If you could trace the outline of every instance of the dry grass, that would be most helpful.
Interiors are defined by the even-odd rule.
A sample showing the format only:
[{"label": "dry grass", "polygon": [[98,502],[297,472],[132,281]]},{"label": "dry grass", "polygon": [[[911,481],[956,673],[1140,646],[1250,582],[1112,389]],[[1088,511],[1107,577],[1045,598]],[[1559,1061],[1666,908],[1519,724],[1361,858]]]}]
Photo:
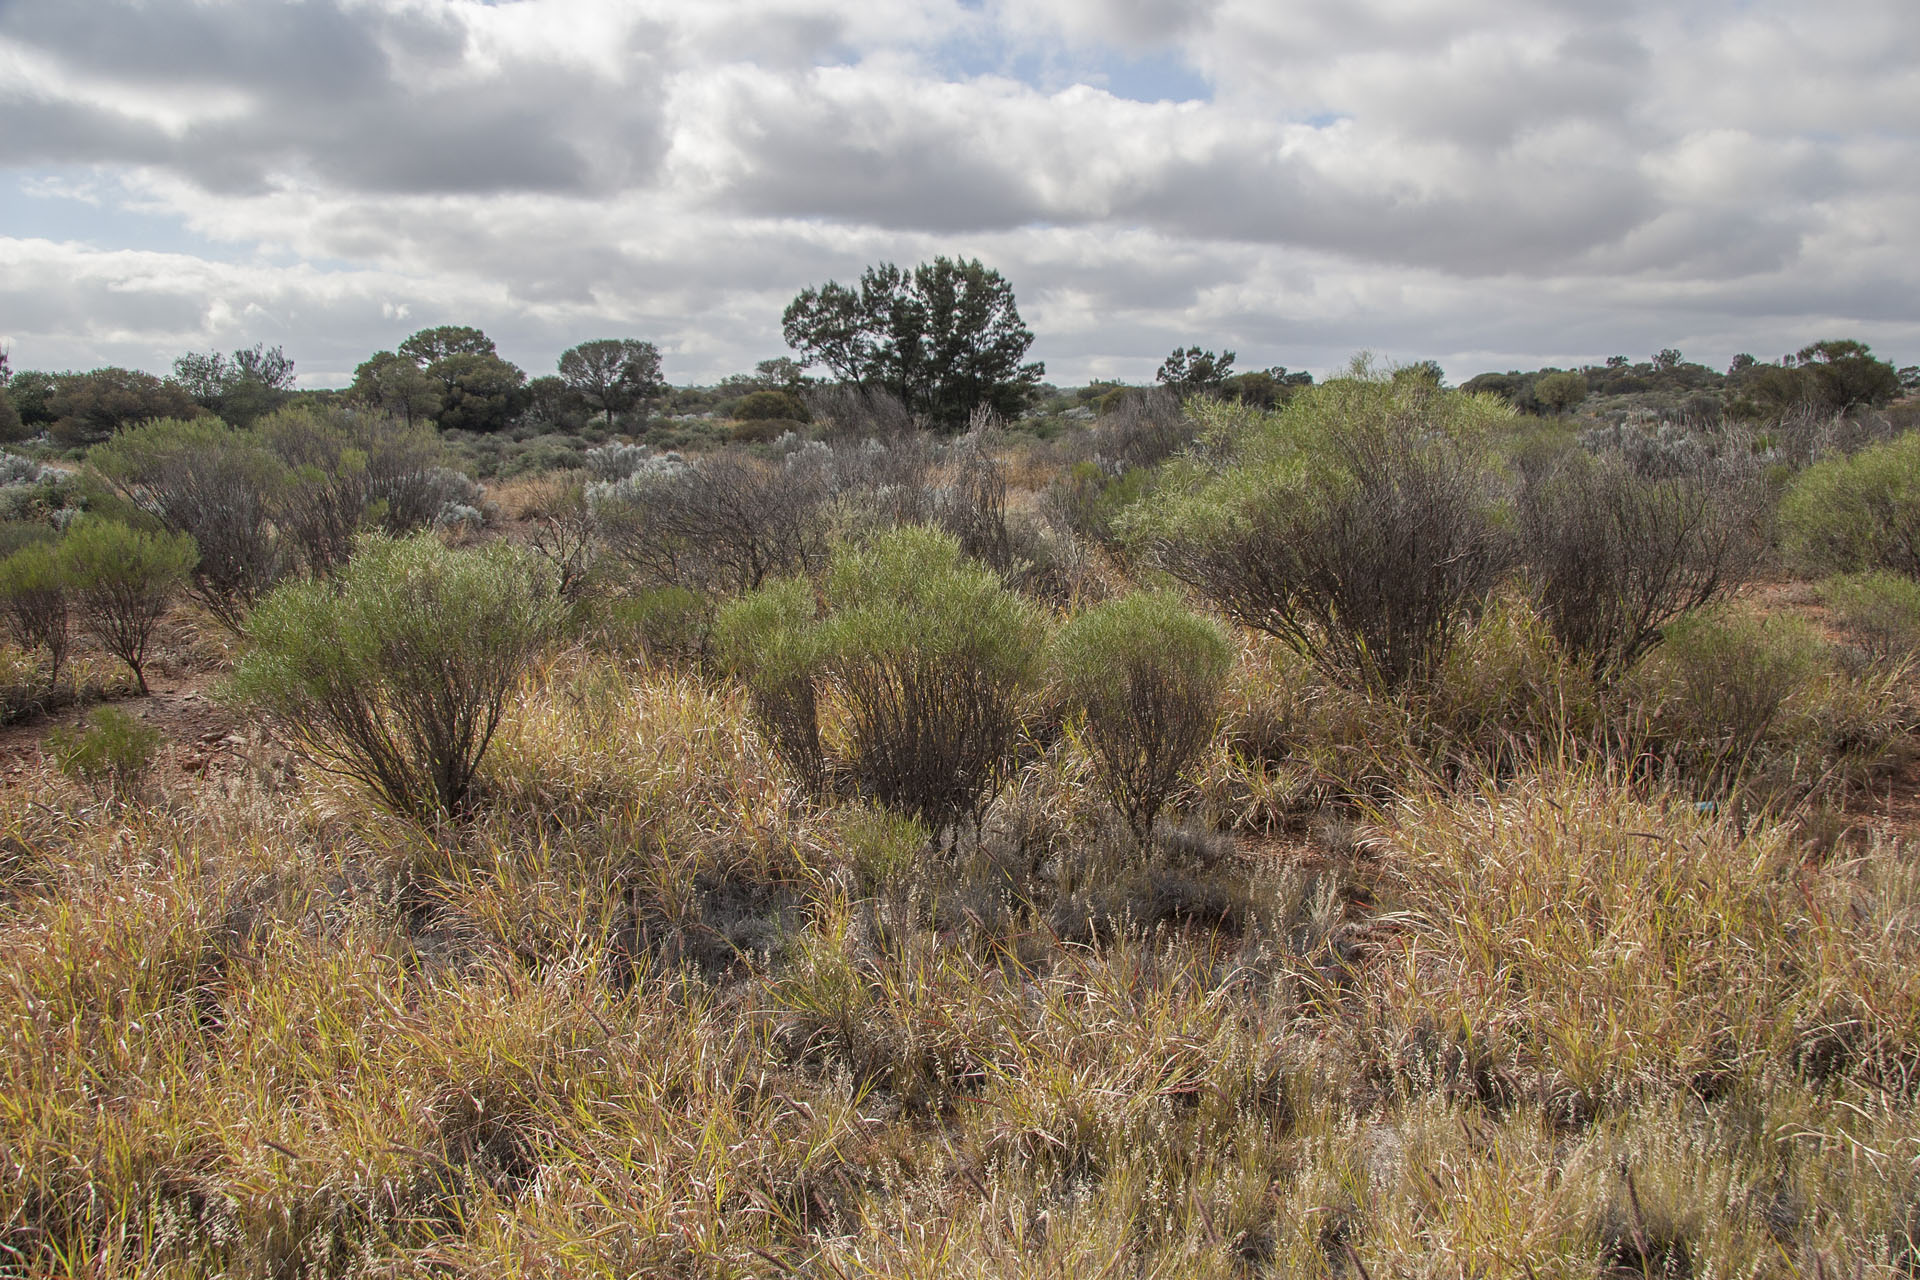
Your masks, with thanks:
[{"label": "dry grass", "polygon": [[[1912,1276],[1920,1260],[1920,852],[1883,831],[1837,854],[1805,845],[1801,830],[1580,754],[1435,750],[1407,708],[1343,700],[1263,643],[1242,654],[1222,744],[1182,803],[1209,824],[1165,829],[1147,851],[1117,828],[1071,738],[1037,741],[976,842],[934,857],[922,831],[869,809],[810,798],[756,734],[743,695],[690,674],[579,652],[552,657],[516,692],[468,820],[431,831],[394,822],[352,791],[258,753],[233,772],[170,781],[144,804],[96,800],[42,765],[9,784],[0,817],[0,1272],[102,1276],[491,1275],[862,1276]],[[1289,840],[1234,839],[1220,824]]]}]

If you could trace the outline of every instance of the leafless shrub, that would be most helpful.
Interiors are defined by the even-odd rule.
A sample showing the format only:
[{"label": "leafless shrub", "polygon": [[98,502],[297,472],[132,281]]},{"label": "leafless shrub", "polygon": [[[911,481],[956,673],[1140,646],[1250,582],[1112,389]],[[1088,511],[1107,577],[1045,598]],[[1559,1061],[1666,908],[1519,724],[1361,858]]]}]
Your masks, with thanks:
[{"label": "leafless shrub", "polygon": [[886,441],[914,434],[924,427],[898,397],[884,390],[844,384],[805,388],[802,397],[819,438],[835,441],[872,439]]},{"label": "leafless shrub", "polygon": [[1759,522],[1764,508],[1752,465],[1739,460],[1704,459],[1690,469],[1647,475],[1623,452],[1571,451],[1558,464],[1520,489],[1517,515],[1525,559],[1543,611],[1560,643],[1584,657],[1596,679],[1607,682],[1627,669],[1660,640],[1663,626],[1673,618],[1725,595],[1749,577],[1763,548]]},{"label": "leafless shrub", "polygon": [[587,593],[599,553],[599,533],[597,523],[582,486],[576,482],[563,484],[533,517],[527,539],[528,547],[553,570],[560,598],[569,603],[577,602]]},{"label": "leafless shrub", "polygon": [[727,449],[677,468],[645,471],[615,485],[592,485],[588,496],[608,551],[647,586],[682,585],[709,592],[737,593],[754,589],[771,576],[813,570],[823,562],[826,548],[822,504],[826,496],[815,474],[756,458],[738,449]]},{"label": "leafless shrub", "polygon": [[1116,474],[1135,467],[1151,468],[1180,452],[1194,440],[1195,424],[1184,412],[1179,395],[1163,387],[1125,396],[1117,406],[1100,418],[1089,435],[1093,456]]},{"label": "leafless shrub", "polygon": [[937,493],[935,523],[957,537],[963,553],[1006,575],[1015,565],[1014,541],[1007,520],[1008,481],[994,448],[1004,443],[997,419],[990,409],[976,408],[968,432],[944,450],[947,483]]}]

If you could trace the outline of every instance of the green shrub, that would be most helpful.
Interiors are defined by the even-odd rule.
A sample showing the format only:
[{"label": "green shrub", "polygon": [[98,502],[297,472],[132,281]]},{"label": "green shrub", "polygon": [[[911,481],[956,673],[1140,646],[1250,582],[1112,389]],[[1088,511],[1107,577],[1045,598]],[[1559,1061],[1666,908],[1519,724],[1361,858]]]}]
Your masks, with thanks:
[{"label": "green shrub", "polygon": [[1662,649],[1635,676],[1630,694],[1647,718],[1657,743],[1704,792],[1729,791],[1763,764],[1771,750],[1788,737],[1791,705],[1814,689],[1826,670],[1826,648],[1810,624],[1796,617],[1731,611],[1693,614],[1672,625]]},{"label": "green shrub", "polygon": [[1004,587],[992,571],[963,560],[957,540],[944,533],[912,526],[834,552],[827,577],[828,614],[820,630],[821,659],[847,711],[846,763],[861,789],[882,803],[917,817],[936,835],[967,817],[976,825],[1010,765],[1024,707],[1039,675],[1046,629],[1038,610]]},{"label": "green shrub", "polygon": [[397,812],[424,817],[460,810],[501,717],[504,700],[530,659],[557,631],[561,606],[527,554],[502,542],[471,551],[452,550],[428,534],[404,540],[368,537],[332,583],[289,584],[267,598],[247,621],[244,634],[252,646],[228,685],[228,697],[261,711],[324,768],[357,780]]},{"label": "green shrub", "polygon": [[1056,638],[1051,659],[1059,682],[1083,720],[1083,734],[1110,799],[1139,840],[1149,839],[1154,820],[1181,777],[1213,737],[1233,650],[1219,626],[1190,612],[1168,593],[1138,593],[1094,607],[1068,623]]},{"label": "green shrub", "polygon": [[1841,627],[1875,663],[1900,664],[1920,657],[1920,581],[1882,570],[1831,579],[1821,586],[1821,597]]},{"label": "green shrub", "polygon": [[1209,415],[1209,454],[1225,462],[1176,462],[1153,499],[1128,510],[1121,522],[1130,544],[1217,603],[1235,620],[1280,638],[1311,659],[1329,678],[1389,692],[1426,680],[1499,577],[1510,555],[1488,443],[1490,429],[1511,423],[1513,412],[1491,398],[1442,390],[1424,376],[1380,376],[1362,366],[1351,376],[1304,389],[1276,414],[1201,407]]},{"label": "green shrub", "polygon": [[797,395],[790,391],[777,389],[762,389],[751,392],[740,398],[733,408],[733,418],[743,421],[770,420],[806,421],[807,416],[806,407]]},{"label": "green shrub", "polygon": [[69,582],[61,567],[55,545],[35,542],[0,560],[0,615],[4,615],[10,632],[24,649],[46,651],[49,660],[48,687],[56,686],[69,645]]},{"label": "green shrub", "polygon": [[1432,766],[1457,773],[1461,768],[1498,775],[1597,741],[1604,722],[1600,690],[1588,667],[1565,651],[1548,624],[1523,592],[1502,591],[1452,648],[1415,709],[1417,730],[1425,740],[1423,756]]},{"label": "green shrub", "polygon": [[825,770],[819,729],[816,682],[819,676],[821,649],[813,587],[805,578],[781,578],[723,608],[714,627],[715,650],[723,666],[746,683],[755,714],[772,737],[778,749],[815,793],[823,787]]},{"label": "green shrub", "polygon": [[1076,534],[1105,546],[1116,546],[1115,521],[1120,512],[1144,495],[1151,483],[1152,471],[1134,466],[1115,476],[1098,462],[1085,461],[1076,464],[1053,481],[1046,492],[1047,501],[1057,519]]},{"label": "green shrub", "polygon": [[58,543],[57,562],[61,575],[66,579],[84,629],[109,653],[130,667],[141,695],[150,692],[144,675],[147,652],[154,629],[198,560],[194,541],[185,535],[139,531],[117,522],[96,517],[82,520]]},{"label": "green shrub", "polygon": [[47,746],[63,773],[77,781],[125,795],[136,788],[148,772],[163,740],[158,729],[115,707],[99,707],[91,713],[85,728],[73,727],[57,729],[47,734]]},{"label": "green shrub", "polygon": [[1920,432],[1910,432],[1890,441],[1866,448],[1849,457],[1830,459],[1808,468],[1798,478],[1781,504],[1779,524],[1782,547],[1797,568],[1811,575],[1848,574],[1884,568],[1920,580]]},{"label": "green shrub", "polygon": [[595,609],[616,649],[629,653],[636,649],[649,660],[696,662],[706,655],[714,625],[712,601],[689,587],[668,586],[644,589],[599,603]]}]

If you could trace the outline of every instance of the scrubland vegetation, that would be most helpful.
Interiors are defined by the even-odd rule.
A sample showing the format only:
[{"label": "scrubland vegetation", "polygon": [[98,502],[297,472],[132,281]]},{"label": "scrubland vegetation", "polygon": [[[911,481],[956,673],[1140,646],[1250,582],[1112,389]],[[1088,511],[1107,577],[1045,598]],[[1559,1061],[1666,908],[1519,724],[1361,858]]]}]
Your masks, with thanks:
[{"label": "scrubland vegetation", "polygon": [[497,359],[478,331],[437,331],[368,372],[364,397],[261,405],[228,365],[206,375],[250,413],[128,423],[63,463],[0,458],[5,780],[0,845],[0,1273],[68,1275],[1325,1276],[1911,1276],[1920,1273],[1919,467],[1904,405],[1617,421],[1444,388],[1428,367],[1227,385],[1232,355],[1177,351],[1167,390],[1102,391],[1099,414],[1012,433],[986,408],[943,436],[874,387],[755,386],[780,426],[673,453],[615,428],[654,392],[618,382],[631,348],[579,349],[604,430],[557,468],[481,488],[434,419],[432,368]]}]

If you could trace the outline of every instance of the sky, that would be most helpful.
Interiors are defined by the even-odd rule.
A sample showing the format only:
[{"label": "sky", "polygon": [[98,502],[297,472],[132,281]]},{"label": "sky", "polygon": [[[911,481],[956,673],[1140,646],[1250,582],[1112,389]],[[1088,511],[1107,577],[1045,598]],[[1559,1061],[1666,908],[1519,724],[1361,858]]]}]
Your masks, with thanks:
[{"label": "sky", "polygon": [[344,385],[359,362],[428,324],[477,324],[534,376],[583,339],[633,336],[658,344],[670,382],[706,383],[784,353],[779,316],[797,291],[878,263],[976,256],[1008,278],[1053,383],[1148,379],[1175,345],[1236,350],[1240,369],[1278,364],[1325,374],[1364,348],[1389,361],[1438,360],[1451,378],[1677,349],[1721,368],[1739,351],[1772,360],[1822,337],[1857,337],[1900,365],[1920,361],[1920,3],[1906,0],[941,0],[0,0],[0,340],[17,368],[168,367],[179,353],[281,345],[308,386]]}]

